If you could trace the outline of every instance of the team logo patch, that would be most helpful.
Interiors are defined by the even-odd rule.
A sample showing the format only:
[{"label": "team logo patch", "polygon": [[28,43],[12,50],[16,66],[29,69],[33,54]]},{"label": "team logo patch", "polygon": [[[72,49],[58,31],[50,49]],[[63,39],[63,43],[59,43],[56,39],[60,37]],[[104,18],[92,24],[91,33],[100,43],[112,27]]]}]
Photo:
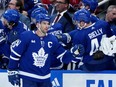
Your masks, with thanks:
[{"label": "team logo patch", "polygon": [[42,68],[45,64],[47,57],[48,59],[48,54],[45,54],[45,52],[43,48],[39,48],[41,49],[37,52],[39,53],[33,52],[32,55],[34,59],[34,61],[33,65],[35,65],[37,67]]}]

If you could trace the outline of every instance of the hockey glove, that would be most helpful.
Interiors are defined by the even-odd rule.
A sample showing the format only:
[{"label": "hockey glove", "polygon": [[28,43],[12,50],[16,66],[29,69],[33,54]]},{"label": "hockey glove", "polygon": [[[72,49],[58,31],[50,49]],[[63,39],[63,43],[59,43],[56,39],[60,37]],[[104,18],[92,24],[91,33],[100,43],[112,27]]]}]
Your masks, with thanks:
[{"label": "hockey glove", "polygon": [[71,53],[72,53],[74,57],[79,57],[83,55],[85,51],[84,46],[80,44],[76,45],[75,46],[71,48]]},{"label": "hockey glove", "polygon": [[59,39],[58,40],[64,43],[69,43],[71,40],[71,38],[69,34],[68,33],[64,33],[62,34],[58,34],[55,36]]},{"label": "hockey glove", "polygon": [[98,51],[94,53],[93,56],[94,61],[95,60],[99,60],[104,58],[104,53],[102,51]]},{"label": "hockey glove", "polygon": [[18,73],[19,75],[18,71],[8,71],[8,79],[11,84],[15,86],[16,85],[20,85],[20,79]]},{"label": "hockey glove", "polygon": [[1,65],[1,69],[7,69],[8,64],[9,62],[9,58],[8,57],[3,55],[1,62],[2,64]]}]

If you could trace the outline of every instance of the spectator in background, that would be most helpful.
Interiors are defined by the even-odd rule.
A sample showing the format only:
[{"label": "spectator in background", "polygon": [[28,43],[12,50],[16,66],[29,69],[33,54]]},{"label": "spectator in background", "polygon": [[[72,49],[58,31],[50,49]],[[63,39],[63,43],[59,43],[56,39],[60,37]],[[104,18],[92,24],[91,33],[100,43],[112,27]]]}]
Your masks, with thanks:
[{"label": "spectator in background", "polygon": [[22,0],[24,4],[24,10],[28,12],[28,11],[34,7],[34,5],[41,2],[41,0]]},{"label": "spectator in background", "polygon": [[51,16],[57,13],[56,9],[55,5],[56,7],[56,0],[49,0],[50,2],[48,10],[48,14]]},{"label": "spectator in background", "polygon": [[109,23],[111,27],[111,29],[114,35],[116,35],[116,5],[110,5],[107,10],[106,17],[105,16],[105,21]]},{"label": "spectator in background", "polygon": [[[69,32],[73,30],[74,28],[74,26],[72,22],[72,18],[70,13],[68,12],[69,4],[69,0],[56,0],[56,6],[57,14],[53,15],[51,21],[52,25],[53,25],[58,22],[59,24],[60,22],[63,26],[64,30],[64,32]],[[59,17],[58,18],[58,16],[59,16]]]},{"label": "spectator in background", "polygon": [[10,9],[14,9],[18,11],[19,11],[20,19],[20,21],[24,23],[29,29],[30,27],[30,22],[31,24],[29,17],[27,17],[27,16],[22,14],[22,13],[24,9],[23,5],[22,0],[11,0],[8,5],[9,10]]}]

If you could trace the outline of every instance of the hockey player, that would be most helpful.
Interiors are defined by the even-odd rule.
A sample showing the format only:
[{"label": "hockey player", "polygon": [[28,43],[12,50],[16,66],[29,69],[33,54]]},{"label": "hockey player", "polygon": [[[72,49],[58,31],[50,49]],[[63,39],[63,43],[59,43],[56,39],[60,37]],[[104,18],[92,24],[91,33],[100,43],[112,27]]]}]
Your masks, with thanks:
[{"label": "hockey player", "polygon": [[5,57],[2,59],[6,62],[3,62],[3,67],[5,68],[7,66],[4,66],[4,64],[7,65],[8,63],[8,59],[10,56],[10,47],[11,43],[17,39],[21,33],[27,30],[28,30],[27,26],[21,22],[19,20],[19,14],[16,10],[10,9],[8,9],[8,11],[7,9],[3,15],[2,19],[2,23],[4,27],[4,31],[6,34],[6,38],[7,36],[6,41],[4,44],[5,45],[1,47],[2,53],[3,54],[7,57]]},{"label": "hockey player", "polygon": [[83,5],[82,8],[84,8],[90,11],[91,15],[91,22],[93,23],[99,20],[99,19],[95,14],[95,12],[98,6],[98,0],[82,0]]},{"label": "hockey player", "polygon": [[79,28],[75,30],[66,35],[66,34],[63,35],[59,38],[64,40],[61,40],[66,42],[67,40],[64,39],[70,38],[71,42],[72,40],[73,45],[77,44],[81,44],[83,45],[85,49],[85,53],[79,57],[83,56],[82,61],[79,65],[79,67],[81,63],[82,66],[80,68],[81,70],[88,71],[92,71],[107,70],[111,70],[115,69],[115,65],[113,61],[114,57],[105,55],[103,53],[100,49],[100,48],[102,37],[106,36],[108,37],[112,36],[111,30],[108,24],[107,23],[107,22],[100,20],[97,22],[92,24],[90,18],[90,14],[88,14],[88,12],[83,10],[82,8],[81,10],[77,11],[75,15],[74,13],[74,19],[75,17],[77,28]]},{"label": "hockey player", "polygon": [[37,29],[36,28],[36,16],[41,13],[46,14],[48,14],[48,11],[44,8],[40,6],[39,6],[34,9],[33,10],[31,14],[31,30]]},{"label": "hockey player", "polygon": [[[9,82],[11,82],[12,85],[16,85],[15,84],[19,85],[19,79],[18,75],[20,74],[21,79],[22,77],[23,83],[23,87],[53,87],[51,86],[50,77],[50,68],[52,55],[57,55],[57,59],[58,59],[62,62],[68,63],[72,61],[72,60],[76,58],[71,55],[79,55],[75,53],[77,51],[77,47],[76,46],[72,48],[72,53],[70,53],[70,51],[65,50],[58,42],[56,37],[50,34],[47,34],[48,28],[49,28],[50,20],[49,16],[45,14],[39,14],[36,18],[36,27],[39,28],[35,31],[27,31],[22,33],[19,39],[12,43],[11,50],[10,60],[8,68],[8,72]],[[82,49],[83,51],[83,48]]]},{"label": "hockey player", "polygon": [[0,22],[0,69],[3,65],[3,59],[2,61],[3,53],[4,48],[3,47],[6,41],[6,33],[4,31],[4,27],[1,21]]}]

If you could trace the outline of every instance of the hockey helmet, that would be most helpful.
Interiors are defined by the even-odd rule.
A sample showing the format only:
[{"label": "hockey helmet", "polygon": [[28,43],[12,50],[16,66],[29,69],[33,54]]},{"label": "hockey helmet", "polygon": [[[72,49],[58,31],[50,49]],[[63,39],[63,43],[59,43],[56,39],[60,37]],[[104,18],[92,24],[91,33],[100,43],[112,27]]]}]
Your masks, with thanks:
[{"label": "hockey helmet", "polygon": [[48,14],[48,11],[44,8],[40,6],[36,8],[32,11],[31,16],[33,18],[34,18],[39,14],[43,13],[44,14]]},{"label": "hockey helmet", "polygon": [[95,10],[98,6],[98,0],[82,0],[82,2],[83,2],[85,6],[90,6],[90,10],[92,11],[96,11]]},{"label": "hockey helmet", "polygon": [[73,20],[76,21],[80,22],[83,21],[86,23],[89,23],[91,21],[90,17],[91,15],[89,11],[85,9],[81,9],[79,10],[74,13]]},{"label": "hockey helmet", "polygon": [[3,15],[3,16],[10,24],[12,22],[17,23],[19,20],[20,19],[19,12],[13,9],[8,9],[8,11],[7,9]]},{"label": "hockey helmet", "polygon": [[50,17],[46,14],[38,14],[36,17],[36,23],[43,21],[47,21],[50,22]]}]

